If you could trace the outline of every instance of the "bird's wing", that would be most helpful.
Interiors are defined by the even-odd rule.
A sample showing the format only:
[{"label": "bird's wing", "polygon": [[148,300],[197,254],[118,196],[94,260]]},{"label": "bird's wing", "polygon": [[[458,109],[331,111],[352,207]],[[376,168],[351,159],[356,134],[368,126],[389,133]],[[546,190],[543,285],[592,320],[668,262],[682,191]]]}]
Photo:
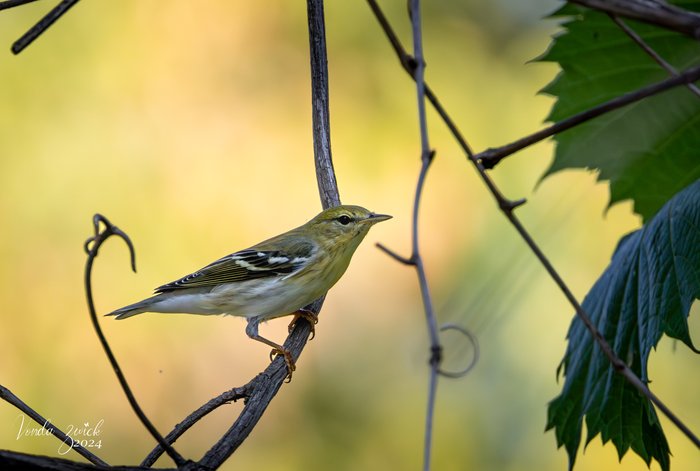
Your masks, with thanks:
[{"label": "bird's wing", "polygon": [[257,250],[253,248],[240,251],[224,257],[189,275],[154,289],[157,294],[188,288],[214,287],[221,284],[246,281],[259,278],[289,275],[303,268],[313,255],[316,246],[309,242],[294,244],[293,250],[286,251],[276,250]]}]

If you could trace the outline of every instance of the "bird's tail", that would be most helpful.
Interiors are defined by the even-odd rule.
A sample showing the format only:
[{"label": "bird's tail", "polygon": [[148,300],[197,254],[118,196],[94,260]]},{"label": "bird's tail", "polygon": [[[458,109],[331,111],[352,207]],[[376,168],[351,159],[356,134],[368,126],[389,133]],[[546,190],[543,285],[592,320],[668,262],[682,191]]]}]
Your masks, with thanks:
[{"label": "bird's tail", "polygon": [[158,296],[154,296],[138,302],[121,308],[107,314],[105,316],[115,316],[117,320],[128,318],[145,312],[149,312],[154,300]]}]

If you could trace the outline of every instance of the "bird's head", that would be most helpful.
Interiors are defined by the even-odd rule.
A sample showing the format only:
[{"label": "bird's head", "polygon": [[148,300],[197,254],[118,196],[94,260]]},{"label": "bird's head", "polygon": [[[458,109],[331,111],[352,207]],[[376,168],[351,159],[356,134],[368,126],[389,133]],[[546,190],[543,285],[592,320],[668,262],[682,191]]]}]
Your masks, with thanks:
[{"label": "bird's head", "polygon": [[332,240],[336,244],[344,244],[356,241],[355,247],[362,240],[372,226],[376,223],[390,219],[392,216],[374,213],[360,206],[348,205],[343,205],[326,209],[306,224],[311,230],[317,233],[322,234],[327,238]]}]

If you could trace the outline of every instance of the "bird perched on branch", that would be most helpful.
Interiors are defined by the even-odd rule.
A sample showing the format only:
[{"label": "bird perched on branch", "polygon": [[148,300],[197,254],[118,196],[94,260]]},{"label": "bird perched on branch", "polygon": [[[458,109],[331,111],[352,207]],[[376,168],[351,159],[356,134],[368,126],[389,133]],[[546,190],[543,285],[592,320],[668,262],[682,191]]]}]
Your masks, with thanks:
[{"label": "bird perched on branch", "polygon": [[295,366],[291,353],[282,346],[258,335],[259,322],[294,314],[289,331],[300,316],[306,319],[313,325],[317,322],[316,314],[302,309],[325,294],[344,274],[356,249],[374,224],[392,218],[388,215],[375,214],[360,206],[342,205],[325,210],[304,225],[245,249],[226,256],[180,279],[156,288],[154,296],[106,314],[121,320],[145,312],[202,314],[207,315],[225,314],[247,318],[246,335],[273,348],[271,355],[283,355],[290,378]]}]

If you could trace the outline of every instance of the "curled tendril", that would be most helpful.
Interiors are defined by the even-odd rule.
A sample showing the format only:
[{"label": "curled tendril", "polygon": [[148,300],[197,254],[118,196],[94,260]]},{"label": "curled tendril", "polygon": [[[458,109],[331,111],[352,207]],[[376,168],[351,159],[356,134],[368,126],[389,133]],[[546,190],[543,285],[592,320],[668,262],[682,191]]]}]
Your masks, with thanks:
[{"label": "curled tendril", "polygon": [[460,378],[466,376],[471,371],[478,361],[479,357],[479,348],[476,336],[466,329],[456,324],[445,324],[440,327],[440,331],[443,332],[449,330],[454,330],[464,335],[466,338],[472,345],[474,349],[474,354],[471,361],[464,369],[457,371],[448,371],[438,368],[438,373],[442,376],[450,378]]},{"label": "curled tendril", "polygon": [[[99,214],[95,214],[93,218],[94,235],[86,240],[84,248],[88,256],[85,269],[85,289],[89,312],[93,326],[108,359],[128,401],[134,412],[148,431],[180,468],[190,462],[184,459],[162,436],[147,417],[137,402],[99,324],[93,300],[91,276],[93,263],[98,254],[100,246],[110,237],[114,235],[124,240],[130,251],[131,268],[135,273],[135,251],[129,236],[115,226],[106,218]],[[104,229],[100,230],[103,224]]]},{"label": "curled tendril", "polygon": [[[99,214],[95,214],[93,218],[94,236],[87,239],[84,245],[85,252],[93,258],[97,256],[99,248],[106,239],[113,235],[117,236],[123,240],[127,244],[130,254],[130,260],[132,271],[136,272],[135,251],[133,244],[129,236],[117,227],[112,224],[107,218]],[[100,223],[102,223],[105,227],[104,231],[100,231]]]}]

